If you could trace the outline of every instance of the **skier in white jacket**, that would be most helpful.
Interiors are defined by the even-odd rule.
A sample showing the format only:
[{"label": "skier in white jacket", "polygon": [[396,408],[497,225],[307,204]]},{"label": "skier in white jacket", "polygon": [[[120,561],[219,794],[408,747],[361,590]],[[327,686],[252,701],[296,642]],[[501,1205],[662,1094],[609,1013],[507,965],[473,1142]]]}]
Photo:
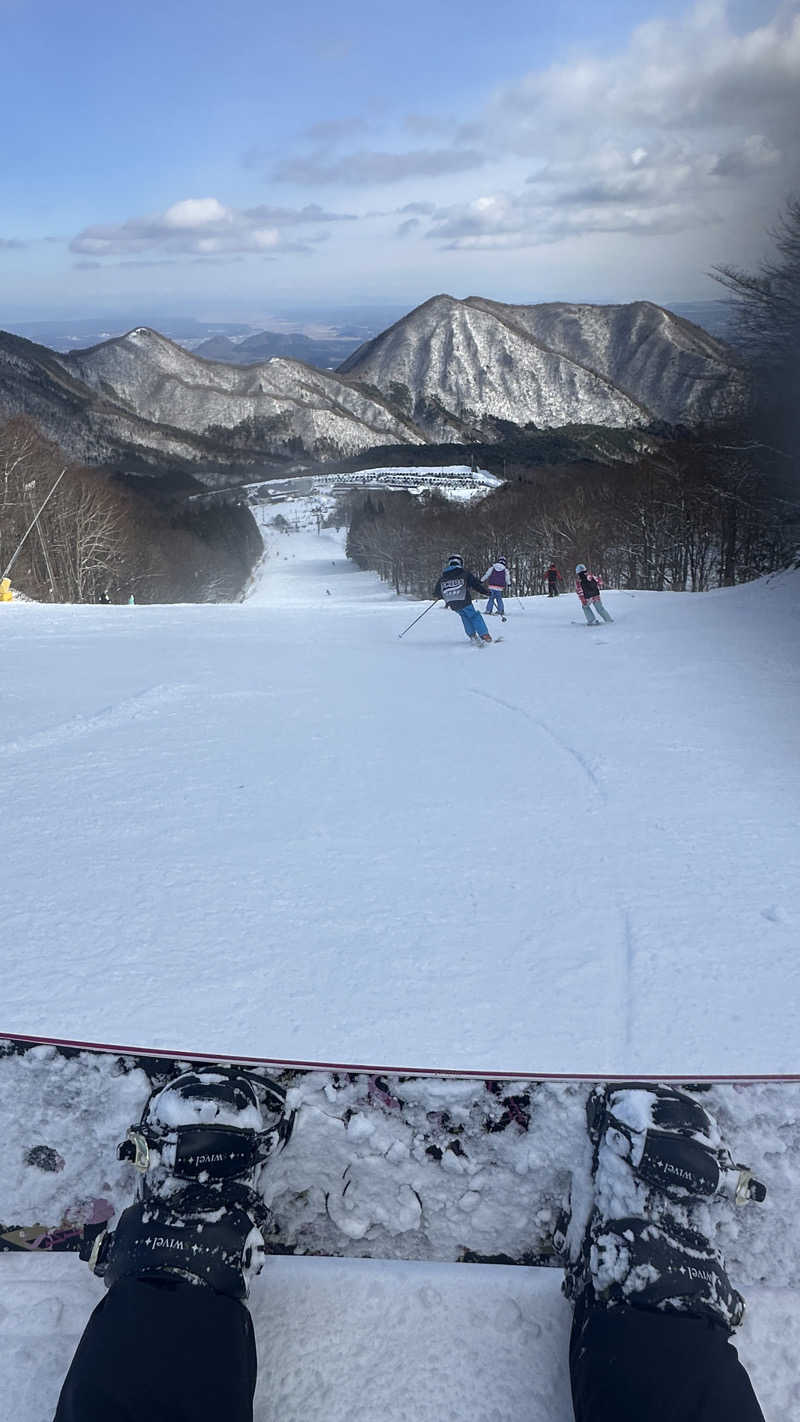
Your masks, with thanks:
[{"label": "skier in white jacket", "polygon": [[482,581],[488,586],[490,591],[486,609],[487,615],[492,615],[495,607],[500,615],[504,616],[503,592],[508,592],[510,585],[510,576],[508,572],[506,559],[501,557],[484,573]]}]

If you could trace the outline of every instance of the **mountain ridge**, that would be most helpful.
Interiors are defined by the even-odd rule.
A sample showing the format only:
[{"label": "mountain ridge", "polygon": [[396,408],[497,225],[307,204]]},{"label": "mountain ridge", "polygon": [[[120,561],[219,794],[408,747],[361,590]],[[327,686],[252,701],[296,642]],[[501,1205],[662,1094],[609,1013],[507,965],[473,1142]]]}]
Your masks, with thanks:
[{"label": "mountain ridge", "polygon": [[212,487],[239,473],[275,470],[301,458],[324,461],[353,457],[380,446],[492,443],[515,429],[554,429],[573,424],[616,429],[709,422],[727,417],[747,402],[747,381],[733,350],[698,326],[650,302],[605,305],[559,302],[524,306],[439,292],[353,352],[336,370],[326,370],[284,355],[245,365],[202,356],[145,325],[79,350],[56,352],[15,335],[0,333],[0,414],[30,414],[71,456],[92,463],[111,461],[190,472]]}]

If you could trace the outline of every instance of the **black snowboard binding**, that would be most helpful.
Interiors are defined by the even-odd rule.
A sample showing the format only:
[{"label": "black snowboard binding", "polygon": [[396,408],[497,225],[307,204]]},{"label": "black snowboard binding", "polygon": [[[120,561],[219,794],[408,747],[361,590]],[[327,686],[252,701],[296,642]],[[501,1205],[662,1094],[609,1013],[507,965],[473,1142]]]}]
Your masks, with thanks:
[{"label": "black snowboard binding", "polygon": [[561,1217],[555,1242],[566,1257],[565,1293],[584,1308],[595,1303],[610,1307],[624,1305],[710,1318],[732,1330],[741,1320],[745,1302],[729,1282],[722,1257],[709,1238],[707,1205],[716,1198],[741,1204],[765,1199],[766,1189],[745,1167],[735,1164],[710,1113],[683,1089],[632,1082],[595,1088],[587,1104],[587,1126],[593,1149],[590,1189],[581,1191],[580,1182],[573,1181],[572,1214]]},{"label": "black snowboard binding", "polygon": [[637,1179],[671,1200],[689,1202],[700,1197],[724,1196],[739,1204],[765,1200],[766,1188],[745,1166],[735,1163],[720,1139],[718,1128],[706,1110],[686,1092],[672,1087],[627,1083],[593,1090],[587,1104],[587,1127],[595,1148],[595,1167],[602,1141],[629,1163]]},{"label": "black snowboard binding", "polygon": [[248,1295],[250,1281],[262,1268],[271,1215],[255,1188],[262,1165],[289,1141],[294,1113],[286,1114],[286,1091],[275,1081],[233,1068],[216,1068],[185,1073],[151,1094],[138,1123],[130,1128],[118,1151],[118,1158],[131,1161],[141,1173],[136,1202],[122,1213],[113,1232],[99,1234],[80,1252],[109,1286],[122,1277],[180,1277],[240,1300]]}]

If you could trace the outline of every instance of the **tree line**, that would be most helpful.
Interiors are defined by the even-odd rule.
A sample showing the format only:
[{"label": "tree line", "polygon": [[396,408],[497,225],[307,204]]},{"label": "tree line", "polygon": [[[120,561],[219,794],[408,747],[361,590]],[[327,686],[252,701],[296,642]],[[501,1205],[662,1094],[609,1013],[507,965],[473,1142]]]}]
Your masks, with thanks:
[{"label": "tree line", "polygon": [[207,601],[236,598],[262,548],[256,525],[247,508],[193,509],[180,497],[145,479],[131,480],[110,471],[71,464],[57,445],[43,437],[28,417],[15,417],[0,426],[0,576],[14,558],[10,574],[14,589],[40,602],[126,602],[132,594],[137,602]]},{"label": "tree line", "polygon": [[428,595],[450,553],[458,552],[479,575],[500,555],[507,559],[515,591],[522,597],[544,591],[546,567],[554,560],[565,577],[577,562],[584,562],[611,585],[626,588],[699,591],[752,579],[786,564],[795,545],[792,529],[762,470],[748,456],[726,446],[742,439],[733,427],[724,435],[717,429],[713,436],[660,441],[657,451],[621,464],[588,463],[533,467],[526,476],[468,504],[457,503],[434,491],[418,497],[400,492],[348,492],[336,517],[348,526],[347,552],[360,567],[373,569],[398,592],[420,597]]}]

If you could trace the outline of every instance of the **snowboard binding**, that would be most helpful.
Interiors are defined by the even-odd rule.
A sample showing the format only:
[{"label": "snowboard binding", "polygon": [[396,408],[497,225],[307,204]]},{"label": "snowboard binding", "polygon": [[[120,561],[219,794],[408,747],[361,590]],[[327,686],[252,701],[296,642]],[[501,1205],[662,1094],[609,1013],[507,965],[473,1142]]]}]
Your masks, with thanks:
[{"label": "snowboard binding", "polygon": [[223,1200],[218,1191],[209,1186],[191,1185],[167,1200],[140,1201],[124,1210],[114,1230],[97,1234],[80,1254],[108,1287],[126,1276],[147,1280],[178,1279],[212,1288],[216,1292],[241,1300],[248,1296],[251,1279],[261,1271],[265,1255],[265,1237],[270,1231],[271,1215],[262,1200],[250,1188],[235,1183],[227,1187]]},{"label": "snowboard binding", "polygon": [[295,1114],[287,1111],[285,1089],[272,1079],[231,1067],[216,1067],[185,1072],[151,1093],[140,1118],[117,1149],[118,1159],[131,1162],[140,1173],[136,1202],[121,1214],[114,1230],[88,1236],[82,1256],[109,1287],[123,1277],[183,1279],[237,1299],[247,1297],[251,1278],[261,1270],[265,1254],[265,1239],[271,1232],[271,1214],[254,1187],[263,1164],[289,1142]]},{"label": "snowboard binding", "polygon": [[118,1159],[131,1161],[144,1178],[141,1193],[143,1198],[162,1193],[171,1194],[179,1182],[219,1183],[232,1180],[253,1179],[259,1166],[290,1140],[295,1116],[286,1112],[286,1091],[276,1082],[234,1069],[217,1068],[184,1073],[150,1095],[139,1122],[131,1127],[117,1150]]},{"label": "snowboard binding", "polygon": [[685,1092],[676,1088],[634,1082],[594,1089],[587,1102],[587,1127],[595,1148],[595,1168],[602,1143],[628,1163],[637,1179],[672,1201],[687,1202],[700,1197],[724,1196],[739,1204],[764,1201],[767,1189],[746,1166],[735,1163],[720,1139],[718,1128],[704,1108]]},{"label": "snowboard binding", "polygon": [[648,1083],[628,1082],[595,1087],[587,1103],[587,1130],[593,1145],[590,1193],[582,1199],[583,1215],[579,1224],[564,1211],[556,1229],[556,1245],[566,1256],[565,1293],[577,1304],[624,1305],[710,1318],[731,1330],[741,1321],[745,1301],[729,1282],[722,1256],[708,1237],[709,1221],[706,1207],[716,1199],[742,1204],[765,1199],[766,1187],[745,1167],[734,1162],[710,1113],[685,1090]]}]

